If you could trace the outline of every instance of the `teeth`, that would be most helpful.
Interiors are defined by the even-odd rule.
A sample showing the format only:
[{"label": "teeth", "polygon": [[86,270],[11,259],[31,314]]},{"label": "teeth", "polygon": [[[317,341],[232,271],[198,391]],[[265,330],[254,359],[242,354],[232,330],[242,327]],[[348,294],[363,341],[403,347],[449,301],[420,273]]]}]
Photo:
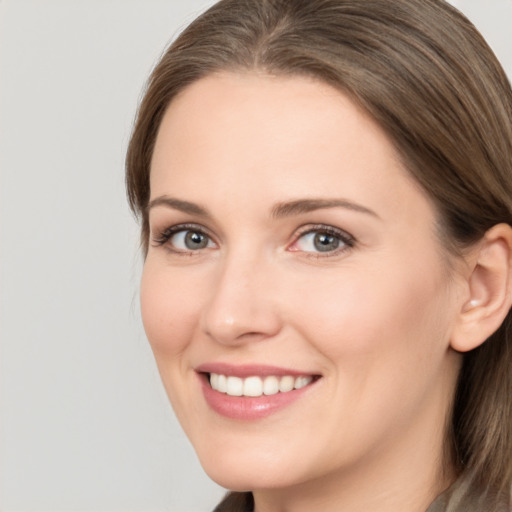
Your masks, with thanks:
[{"label": "teeth", "polygon": [[273,395],[278,393],[279,391],[279,379],[273,376],[269,376],[264,379],[263,384],[263,393],[266,395]]},{"label": "teeth", "polygon": [[226,393],[227,391],[227,379],[225,375],[218,375],[218,382],[217,387],[216,389],[220,392]]},{"label": "teeth", "polygon": [[294,387],[295,389],[299,389],[304,387],[306,386],[311,382],[311,378],[309,377],[299,377],[295,379]]},{"label": "teeth", "polygon": [[282,377],[279,383],[279,388],[280,392],[287,392],[291,391],[294,387],[295,381],[294,377],[290,376],[285,376],[283,377]]},{"label": "teeth", "polygon": [[249,377],[244,380],[243,385],[243,396],[258,397],[263,394],[263,381],[258,377]]},{"label": "teeth", "polygon": [[311,383],[313,379],[311,376],[302,376],[298,377],[288,376],[279,377],[275,376],[268,376],[263,379],[257,376],[252,376],[244,379],[237,377],[211,373],[210,376],[210,386],[215,390],[233,396],[259,397],[263,395],[273,395],[279,392],[283,393],[291,391],[294,389],[300,389]]},{"label": "teeth", "polygon": [[240,378],[232,376],[228,376],[230,377],[227,377],[227,394],[231,396],[242,396],[243,394],[243,380]]}]

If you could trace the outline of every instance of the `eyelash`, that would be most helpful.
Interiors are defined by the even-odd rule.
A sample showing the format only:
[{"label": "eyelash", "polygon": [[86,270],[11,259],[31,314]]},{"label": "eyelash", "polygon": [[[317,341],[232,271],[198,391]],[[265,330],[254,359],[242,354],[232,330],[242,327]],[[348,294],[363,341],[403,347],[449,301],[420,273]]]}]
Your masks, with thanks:
[{"label": "eyelash", "polygon": [[[310,251],[290,250],[293,252],[302,252],[308,257],[317,258],[330,257],[338,255],[353,248],[356,243],[355,238],[343,230],[327,225],[320,224],[314,225],[302,226],[293,241],[288,247],[292,247],[298,243],[302,238],[309,234],[324,234],[334,237],[340,241],[342,246],[331,251]],[[153,245],[156,247],[166,245],[173,236],[179,233],[188,231],[203,235],[213,242],[212,238],[204,228],[199,225],[193,224],[179,224],[165,229],[153,238]],[[200,252],[200,250],[191,250],[187,251],[180,249],[176,249],[169,244],[169,250],[175,253],[184,254],[191,254],[195,252]]]},{"label": "eyelash", "polygon": [[[153,238],[153,245],[158,247],[164,245],[175,235],[179,233],[188,231],[196,233],[203,235],[212,240],[212,238],[201,226],[194,224],[180,224],[173,226],[169,227],[160,232],[158,235]],[[181,250],[170,247],[173,252],[186,253],[186,251]],[[194,252],[193,250],[188,252]]]},{"label": "eyelash", "polygon": [[329,225],[320,224],[316,225],[309,225],[299,229],[299,231],[293,242],[289,247],[292,247],[298,243],[300,239],[309,234],[325,234],[336,238],[340,243],[341,247],[335,249],[331,251],[327,251],[323,252],[319,251],[302,251],[306,257],[317,258],[325,258],[337,256],[351,249],[355,246],[356,242],[355,238],[347,232]]}]

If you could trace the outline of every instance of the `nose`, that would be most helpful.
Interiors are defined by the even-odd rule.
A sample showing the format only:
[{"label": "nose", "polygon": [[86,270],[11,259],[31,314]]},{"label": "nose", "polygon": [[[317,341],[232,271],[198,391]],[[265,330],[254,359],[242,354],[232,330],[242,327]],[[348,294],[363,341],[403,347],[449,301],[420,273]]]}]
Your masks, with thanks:
[{"label": "nose", "polygon": [[236,345],[268,339],[278,334],[281,328],[281,319],[274,299],[275,295],[272,283],[270,263],[265,264],[253,258],[233,257],[228,258],[221,264],[215,277],[210,296],[202,312],[201,319],[201,328],[213,340],[224,345]]}]

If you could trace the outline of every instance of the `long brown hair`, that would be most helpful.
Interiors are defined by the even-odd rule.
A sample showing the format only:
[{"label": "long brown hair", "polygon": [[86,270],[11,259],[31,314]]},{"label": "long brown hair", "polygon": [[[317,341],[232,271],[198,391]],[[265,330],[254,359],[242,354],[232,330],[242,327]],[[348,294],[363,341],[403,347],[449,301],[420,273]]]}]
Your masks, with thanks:
[{"label": "long brown hair", "polygon": [[[428,195],[437,209],[443,241],[449,251],[456,252],[481,238],[488,229],[501,222],[512,224],[512,91],[505,74],[493,53],[473,25],[457,10],[441,0],[222,0],[193,22],[168,49],[152,73],[135,124],[126,160],[128,198],[132,208],[142,219],[142,248],[147,252],[148,236],[147,206],[150,194],[149,175],[154,142],[165,110],[174,97],[188,85],[213,72],[225,70],[241,72],[256,70],[275,75],[310,76],[329,84],[351,97],[383,128],[398,151],[407,169]],[[512,363],[511,318],[510,312],[501,328],[480,347],[466,354],[459,379],[449,436],[456,468],[460,475],[472,475],[474,486],[508,496],[512,481]]]}]

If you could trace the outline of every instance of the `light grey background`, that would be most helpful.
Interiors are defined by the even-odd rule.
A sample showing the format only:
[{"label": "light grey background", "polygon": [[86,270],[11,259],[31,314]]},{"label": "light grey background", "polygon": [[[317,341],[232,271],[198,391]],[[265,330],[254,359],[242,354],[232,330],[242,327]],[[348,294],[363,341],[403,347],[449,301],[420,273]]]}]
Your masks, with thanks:
[{"label": "light grey background", "polygon": [[[0,288],[0,413],[0,508],[1,512],[134,511],[198,512],[211,510],[224,491],[205,478],[190,447],[168,406],[141,326],[138,309],[138,282],[141,266],[137,253],[137,228],[130,215],[124,197],[123,158],[138,98],[146,77],[167,42],[212,0],[0,0]],[[512,76],[512,0],[453,0],[483,32]]]}]

